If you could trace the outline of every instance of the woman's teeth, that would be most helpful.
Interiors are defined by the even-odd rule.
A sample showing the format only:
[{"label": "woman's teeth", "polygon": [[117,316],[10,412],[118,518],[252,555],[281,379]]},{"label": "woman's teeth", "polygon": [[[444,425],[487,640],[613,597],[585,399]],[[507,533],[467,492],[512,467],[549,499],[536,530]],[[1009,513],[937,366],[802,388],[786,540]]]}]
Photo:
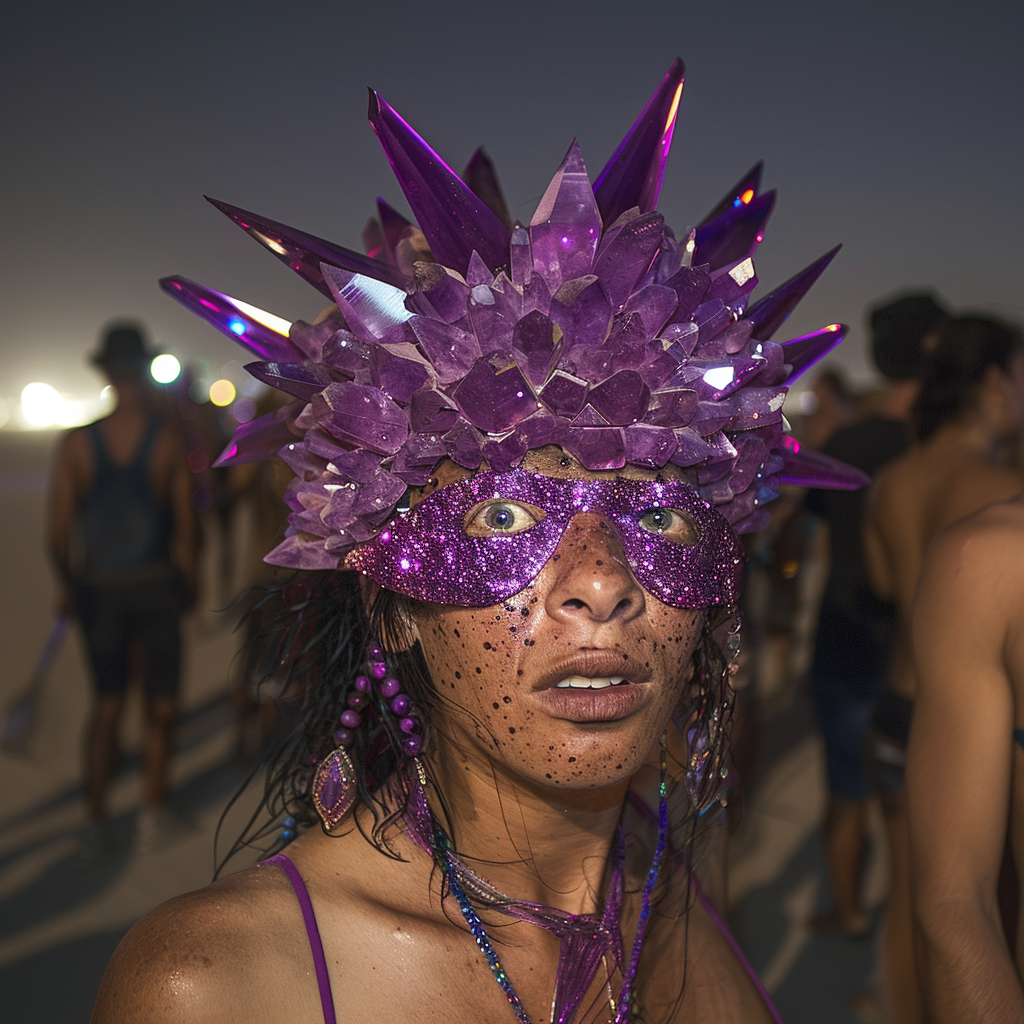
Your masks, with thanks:
[{"label": "woman's teeth", "polygon": [[622,685],[629,682],[626,678],[621,676],[591,678],[576,676],[571,676],[557,683],[556,688],[602,689],[612,686]]}]

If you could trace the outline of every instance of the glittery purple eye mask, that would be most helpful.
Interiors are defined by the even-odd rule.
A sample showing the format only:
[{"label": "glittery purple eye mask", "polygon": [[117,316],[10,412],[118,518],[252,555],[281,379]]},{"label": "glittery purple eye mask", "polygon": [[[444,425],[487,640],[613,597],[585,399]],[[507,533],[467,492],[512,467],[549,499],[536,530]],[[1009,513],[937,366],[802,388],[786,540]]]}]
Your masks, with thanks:
[{"label": "glittery purple eye mask", "polygon": [[549,560],[574,516],[588,511],[604,515],[617,532],[630,567],[639,583],[662,602],[673,607],[695,608],[736,602],[740,594],[744,560],[741,543],[723,516],[702,500],[688,484],[678,481],[594,480],[560,479],[517,469],[503,473],[486,472],[438,489],[409,512],[398,514],[377,536],[353,550],[345,563],[386,588],[424,602],[472,607],[496,606],[527,587]]}]

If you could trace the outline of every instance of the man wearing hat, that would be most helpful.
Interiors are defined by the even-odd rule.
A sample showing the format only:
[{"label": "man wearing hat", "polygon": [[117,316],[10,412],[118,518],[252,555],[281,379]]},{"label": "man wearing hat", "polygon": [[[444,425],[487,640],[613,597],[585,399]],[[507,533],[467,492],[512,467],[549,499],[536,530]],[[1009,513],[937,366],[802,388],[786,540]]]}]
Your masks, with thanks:
[{"label": "man wearing hat", "polygon": [[95,699],[84,742],[85,788],[90,821],[84,844],[93,855],[101,852],[108,792],[117,764],[119,726],[128,676],[141,675],[146,702],[143,750],[144,798],[137,825],[136,846],[141,852],[158,846],[168,826],[164,804],[181,660],[180,617],[195,597],[198,526],[191,499],[191,477],[181,437],[159,412],[148,370],[153,357],[137,324],[119,323],[107,328],[92,362],[99,366],[117,393],[116,407],[107,417],[87,426],[69,431],[58,444],[49,500],[48,543],[65,591],[64,602],[81,623],[95,688]]}]

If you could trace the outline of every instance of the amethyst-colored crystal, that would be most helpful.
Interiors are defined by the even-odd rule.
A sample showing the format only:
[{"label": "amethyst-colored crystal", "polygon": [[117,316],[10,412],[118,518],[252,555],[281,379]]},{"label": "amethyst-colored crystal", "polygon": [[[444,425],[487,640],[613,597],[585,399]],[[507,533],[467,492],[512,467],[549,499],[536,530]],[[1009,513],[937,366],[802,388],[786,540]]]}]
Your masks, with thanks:
[{"label": "amethyst-colored crystal", "polygon": [[416,291],[406,299],[406,306],[420,313],[447,324],[454,323],[466,315],[470,291],[466,283],[439,264],[419,262],[414,267],[414,284]]},{"label": "amethyst-colored crystal", "polygon": [[564,444],[568,451],[577,458],[583,467],[593,471],[618,469],[625,465],[625,446],[623,432],[620,428],[583,428],[570,430]]},{"label": "amethyst-colored crystal", "polygon": [[565,346],[580,344],[596,347],[605,339],[612,319],[612,307],[599,281],[592,274],[563,283],[551,298],[549,310],[550,318],[559,326],[563,333]]},{"label": "amethyst-colored crystal", "polygon": [[536,387],[542,386],[546,380],[555,354],[555,325],[550,319],[538,310],[534,310],[519,320],[514,329],[512,339],[513,352],[520,361],[520,365],[531,383]]},{"label": "amethyst-colored crystal", "polygon": [[389,204],[381,198],[377,196],[376,203],[383,241],[383,248],[380,256],[393,266],[397,266],[396,252],[401,241],[416,230],[415,226]]},{"label": "amethyst-colored crystal", "polygon": [[711,284],[705,296],[706,300],[718,298],[728,305],[736,306],[745,303],[750,293],[756,288],[758,281],[752,260],[749,256],[741,260],[713,272]]},{"label": "amethyst-colored crystal", "polygon": [[291,440],[281,447],[278,452],[278,456],[302,482],[318,478],[326,471],[327,460],[310,452],[306,441]]},{"label": "amethyst-colored crystal", "polygon": [[678,298],[674,289],[659,285],[649,285],[631,295],[623,308],[621,315],[625,316],[634,313],[641,317],[646,335],[650,337],[657,336],[678,307]]},{"label": "amethyst-colored crystal", "polygon": [[471,254],[470,259],[465,275],[467,285],[472,289],[481,285],[491,285],[494,276],[475,249]]},{"label": "amethyst-colored crystal", "polygon": [[659,469],[665,465],[677,447],[675,433],[671,428],[641,424],[637,424],[624,432],[626,461],[632,464]]},{"label": "amethyst-colored crystal", "polygon": [[588,386],[587,381],[561,370],[556,370],[539,394],[540,400],[556,415],[570,418],[582,410],[586,397]]},{"label": "amethyst-colored crystal", "polygon": [[451,401],[441,392],[431,387],[422,387],[411,396],[409,414],[410,426],[415,433],[434,432],[445,433],[453,426],[458,414]]},{"label": "amethyst-colored crystal", "polygon": [[562,283],[590,274],[601,233],[602,221],[578,144],[575,140],[544,194],[531,221],[529,229],[534,269],[546,279],[551,290],[555,291]]},{"label": "amethyst-colored crystal", "polygon": [[270,386],[307,401],[316,393],[336,380],[325,365],[308,363],[292,364],[269,362],[254,362],[245,365],[246,371],[253,377]]},{"label": "amethyst-colored crystal", "polygon": [[508,262],[509,230],[491,210],[384,100],[371,90],[369,116],[371,124],[437,261],[462,273],[468,265],[471,253],[476,250],[491,269],[496,269]]},{"label": "amethyst-colored crystal", "polygon": [[405,404],[409,403],[413,394],[428,382],[429,374],[428,365],[414,348],[410,352],[416,358],[405,358],[394,351],[379,348],[374,352],[371,364],[375,372],[377,385],[396,401]]},{"label": "amethyst-colored crystal", "polygon": [[674,388],[652,392],[646,419],[648,423],[666,427],[682,427],[689,423],[697,409],[698,397],[696,390],[684,388]]},{"label": "amethyst-colored crystal", "polygon": [[715,299],[704,303],[694,312],[693,322],[698,326],[698,349],[705,340],[713,338],[725,327],[732,322],[732,313],[724,304],[721,299]]},{"label": "amethyst-colored crystal", "polygon": [[516,363],[509,358],[493,354],[479,359],[452,394],[462,414],[471,424],[488,433],[503,433],[536,410],[537,400],[530,386]]},{"label": "amethyst-colored crystal", "polygon": [[695,267],[683,267],[665,282],[665,286],[673,289],[677,293],[678,305],[674,318],[678,322],[689,321],[703,300],[710,286],[711,280],[707,268]]},{"label": "amethyst-colored crystal", "polygon": [[588,395],[588,404],[598,411],[611,425],[628,425],[638,422],[646,414],[651,393],[640,374],[634,370],[621,370],[591,389]]},{"label": "amethyst-colored crystal", "polygon": [[714,450],[707,440],[690,427],[684,427],[675,431],[676,447],[670,458],[671,463],[684,467],[697,465],[712,455]]},{"label": "amethyst-colored crystal", "polygon": [[409,322],[426,356],[431,363],[442,385],[453,383],[464,378],[481,354],[475,337],[454,324],[443,324],[424,316],[414,316]]},{"label": "amethyst-colored crystal", "polygon": [[325,263],[321,270],[352,333],[365,342],[376,342],[397,324],[407,321],[412,315],[405,307],[406,292],[368,277],[333,267]]},{"label": "amethyst-colored crystal", "polygon": [[728,211],[714,220],[699,227],[696,232],[693,258],[694,264],[707,264],[714,270],[744,259],[752,255],[762,238],[764,227],[772,211],[775,199],[774,190],[753,198],[749,203]]},{"label": "amethyst-colored crystal", "polygon": [[483,201],[507,228],[512,229],[512,222],[504,196],[499,183],[494,165],[481,146],[474,152],[463,173],[462,179],[475,195]]},{"label": "amethyst-colored crystal", "polygon": [[595,409],[589,405],[570,421],[573,428],[580,427],[607,427],[611,425],[610,421],[603,416]]},{"label": "amethyst-colored crystal", "polygon": [[380,472],[381,466],[380,456],[373,452],[362,449],[337,454],[332,460],[330,466],[331,470],[337,473],[349,481],[361,484],[365,484],[371,481]]},{"label": "amethyst-colored crystal", "polygon": [[790,384],[826,354],[842,340],[846,329],[844,325],[832,324],[823,329],[788,341],[781,346],[783,361],[793,367],[785,380]]},{"label": "amethyst-colored crystal", "polygon": [[482,440],[479,432],[466,421],[460,419],[453,428],[444,435],[442,439],[448,457],[454,462],[468,469],[474,470],[479,467],[482,459]]},{"label": "amethyst-colored crystal", "polygon": [[533,274],[533,260],[529,234],[525,228],[517,224],[512,233],[510,244],[510,263],[511,279],[516,286],[523,288]]},{"label": "amethyst-colored crystal", "polygon": [[682,61],[677,58],[596,180],[594,190],[605,223],[615,221],[624,211],[635,206],[648,213],[657,207],[683,85],[684,69]]},{"label": "amethyst-colored crystal", "polygon": [[748,171],[712,210],[703,218],[698,226],[702,226],[715,220],[728,211],[750,202],[758,194],[763,168],[763,161],[759,161]]},{"label": "amethyst-colored crystal", "polygon": [[[301,362],[304,354],[288,339],[286,322],[282,321],[282,331],[267,326],[265,321],[277,319],[225,294],[203,286],[180,276],[162,278],[159,283],[162,290],[201,317],[232,340],[246,347],[263,360],[286,363]],[[252,309],[259,318],[253,316],[247,309]]]},{"label": "amethyst-colored crystal", "polygon": [[781,482],[798,486],[850,490],[855,490],[868,485],[870,478],[861,471],[829,456],[801,445],[788,436],[784,442],[788,448],[783,453],[784,467],[780,476]]},{"label": "amethyst-colored crystal", "polygon": [[559,443],[564,428],[565,420],[558,419],[544,408],[519,423],[515,434],[520,437],[528,450],[539,448],[549,444]]},{"label": "amethyst-colored crystal", "polygon": [[313,398],[312,403],[317,420],[335,437],[343,441],[384,454],[394,454],[401,448],[408,435],[408,421],[406,413],[379,389],[345,382],[331,385]]},{"label": "amethyst-colored crystal", "polygon": [[286,417],[287,409],[282,409],[265,415],[237,427],[233,439],[213,464],[216,468],[265,460],[274,457],[283,446],[296,440],[296,436],[290,428]]},{"label": "amethyst-colored crystal", "polygon": [[614,309],[618,310],[630,295],[637,283],[649,268],[662,242],[664,227],[664,218],[659,214],[651,212],[631,220],[620,229],[613,240],[606,245],[602,239],[602,248],[595,262],[593,272],[598,278]]},{"label": "amethyst-colored crystal", "polygon": [[406,489],[405,482],[386,470],[381,469],[372,479],[359,488],[352,510],[359,516],[390,509],[401,499]]},{"label": "amethyst-colored crystal", "polygon": [[496,472],[506,472],[519,464],[529,448],[524,435],[518,429],[499,439],[488,439],[484,444],[482,450],[483,457],[490,469]]},{"label": "amethyst-colored crystal", "polygon": [[404,277],[387,264],[312,235],[206,196],[208,201],[326,296],[332,297],[319,266],[323,262],[380,280],[397,287],[404,287]]},{"label": "amethyst-colored crystal", "polygon": [[508,305],[503,302],[499,305],[496,300],[499,294],[483,284],[473,288],[473,292],[469,305],[469,321],[483,357],[495,352],[506,354],[512,352],[512,336],[516,320],[506,315]]},{"label": "amethyst-colored crystal", "polygon": [[760,340],[768,340],[788,317],[838,252],[841,246],[837,246],[791,278],[778,288],[760,300],[746,312],[745,318],[754,324],[754,336]]},{"label": "amethyst-colored crystal", "polygon": [[370,367],[373,348],[358,339],[348,331],[339,330],[325,343],[323,351],[324,364],[361,383],[370,381]]}]

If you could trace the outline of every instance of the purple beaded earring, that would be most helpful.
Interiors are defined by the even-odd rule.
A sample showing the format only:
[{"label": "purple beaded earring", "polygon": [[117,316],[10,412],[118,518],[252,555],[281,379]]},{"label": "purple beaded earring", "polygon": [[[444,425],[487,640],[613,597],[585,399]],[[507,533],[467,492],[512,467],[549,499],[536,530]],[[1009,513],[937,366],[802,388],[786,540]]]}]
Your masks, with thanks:
[{"label": "purple beaded earring", "polygon": [[401,689],[400,681],[388,674],[386,663],[379,648],[373,645],[368,652],[368,669],[366,674],[357,676],[346,701],[347,706],[340,716],[340,727],[333,735],[337,747],[317,766],[312,787],[312,800],[326,830],[330,831],[339,824],[354,802],[357,794],[354,766],[348,751],[354,740],[354,732],[362,723],[362,711],[372,699],[374,684],[378,686],[381,705],[387,707],[398,720],[398,728],[403,735],[400,746],[407,756],[414,757],[422,751],[423,741],[419,723],[413,715],[412,701]]}]

